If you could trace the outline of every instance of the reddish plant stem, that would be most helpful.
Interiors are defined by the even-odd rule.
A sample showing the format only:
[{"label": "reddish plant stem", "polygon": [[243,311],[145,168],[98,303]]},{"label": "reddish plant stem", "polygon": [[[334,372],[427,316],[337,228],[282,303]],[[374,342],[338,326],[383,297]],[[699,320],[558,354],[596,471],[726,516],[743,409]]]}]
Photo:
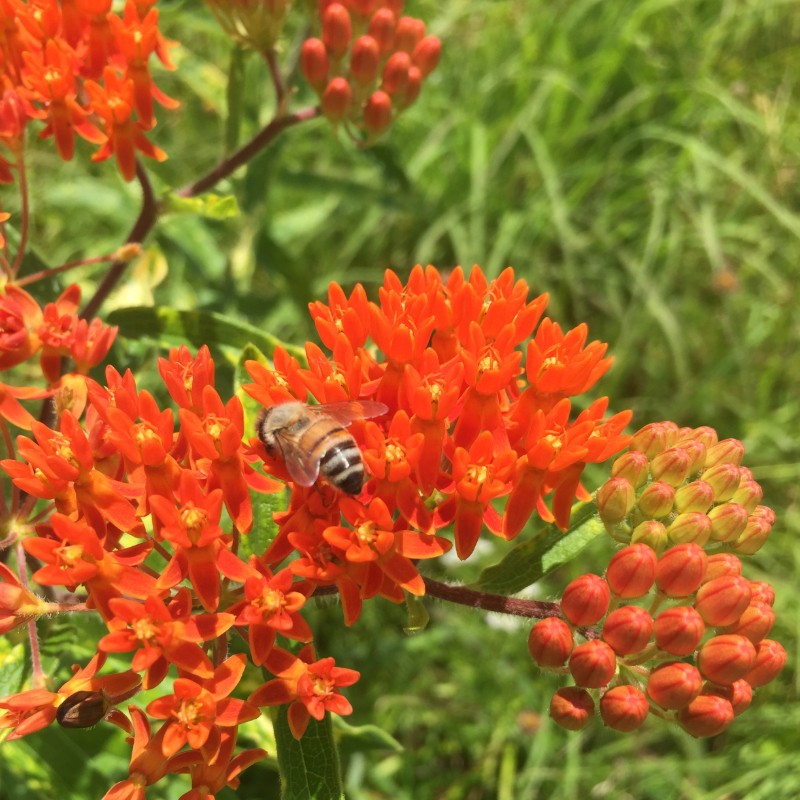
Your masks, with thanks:
[{"label": "reddish plant stem", "polygon": [[[155,224],[159,215],[158,204],[146,171],[138,159],[136,165],[136,176],[142,188],[142,204],[140,212],[127,238],[125,243],[141,243]],[[119,281],[129,262],[125,260],[114,261],[90,300],[80,315],[85,319],[91,319]]]},{"label": "reddish plant stem", "polygon": [[[473,608],[478,608],[492,612],[537,619],[543,619],[551,617],[563,617],[559,603],[523,599],[477,591],[463,586],[446,584],[428,577],[423,577],[427,596]],[[599,638],[600,634],[592,628],[578,627],[578,631],[586,640]],[[325,586],[315,589],[315,595],[337,594],[336,586]]]},{"label": "reddish plant stem", "polygon": [[285,130],[299,123],[313,119],[321,113],[320,107],[308,107],[295,113],[274,119],[247,143],[229,157],[223,160],[214,168],[201,178],[177,191],[177,195],[181,197],[192,197],[207,190],[251,159],[281,133]]},{"label": "reddish plant stem", "polygon": [[[292,114],[275,118],[248,142],[230,156],[224,159],[204,176],[175,192],[178,196],[187,198],[195,196],[207,190],[251,159],[281,133],[294,125],[314,118],[321,113],[319,107],[309,107]],[[142,189],[142,206],[138,217],[126,239],[126,243],[142,243],[156,223],[161,211],[146,172],[138,160],[136,174]],[[113,263],[92,297],[81,313],[82,317],[88,319],[95,315],[97,311],[119,281],[129,262],[120,260]]]}]

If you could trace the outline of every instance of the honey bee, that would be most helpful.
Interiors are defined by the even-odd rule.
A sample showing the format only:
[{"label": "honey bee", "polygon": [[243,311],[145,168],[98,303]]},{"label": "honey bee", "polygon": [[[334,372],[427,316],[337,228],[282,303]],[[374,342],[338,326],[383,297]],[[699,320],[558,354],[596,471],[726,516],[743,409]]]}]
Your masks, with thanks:
[{"label": "honey bee", "polygon": [[256,421],[256,431],[270,456],[281,456],[293,481],[302,487],[312,486],[320,475],[335,488],[350,495],[358,495],[363,487],[365,473],[361,453],[352,435],[345,430],[353,421],[381,416],[389,410],[383,403],[372,401],[350,401],[316,405],[311,405],[298,401],[288,401],[263,410]]}]

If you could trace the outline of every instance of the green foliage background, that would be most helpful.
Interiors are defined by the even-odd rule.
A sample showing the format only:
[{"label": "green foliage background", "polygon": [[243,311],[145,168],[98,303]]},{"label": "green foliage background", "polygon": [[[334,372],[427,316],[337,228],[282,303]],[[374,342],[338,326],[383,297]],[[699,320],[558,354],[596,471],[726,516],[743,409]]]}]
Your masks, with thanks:
[{"label": "green foliage background", "polygon": [[[775,584],[778,621],[773,634],[789,651],[789,664],[778,680],[758,693],[753,707],[720,738],[700,742],[651,719],[637,735],[616,735],[597,724],[578,735],[551,726],[546,707],[559,680],[537,674],[526,652],[527,625],[430,603],[429,629],[408,638],[403,609],[373,604],[353,630],[343,629],[338,607],[318,608],[319,650],[362,672],[362,681],[348,693],[356,709],[352,725],[377,724],[404,745],[400,752],[373,735],[374,750],[361,750],[341,727],[348,799],[510,800],[514,798],[791,798],[799,796],[796,588],[800,579],[800,402],[800,226],[798,76],[800,72],[800,4],[794,0],[419,0],[405,5],[444,41],[443,59],[418,100],[375,149],[358,151],[320,120],[293,129],[215,192],[236,195],[241,215],[217,221],[187,213],[167,216],[148,243],[147,255],[103,309],[153,304],[226,313],[297,345],[313,335],[305,304],[324,295],[329,281],[364,282],[373,294],[387,265],[404,274],[416,263],[480,265],[492,276],[510,263],[534,289],[551,292],[549,314],[567,328],[587,320],[591,336],[608,342],[616,364],[600,386],[615,410],[632,407],[636,426],[660,419],[715,427],[722,436],[744,439],[749,465],[779,517],[767,548],[749,561],[748,576]],[[183,107],[160,115],[154,138],[171,156],[163,165],[148,165],[160,193],[197,177],[272,117],[272,97],[264,66],[255,56],[234,52],[200,3],[161,1],[163,29],[182,46],[174,53],[178,68],[159,82]],[[138,210],[138,187],[123,185],[110,165],[87,168],[88,152],[66,166],[45,146],[32,142],[33,248],[48,265],[111,251],[123,240]],[[0,748],[0,799],[97,798],[126,772],[125,750],[115,732],[97,729],[76,736],[52,731]],[[552,598],[573,574],[602,570],[611,546],[602,541],[535,588],[535,596]],[[124,340],[111,356],[118,369],[133,366],[146,384],[162,342]],[[267,763],[245,773],[239,798],[278,796],[274,774]],[[471,580],[477,566],[443,565],[449,579]],[[236,351],[222,349],[223,380],[232,378]],[[101,273],[80,274],[87,298]],[[504,549],[490,542],[482,556],[490,564]],[[55,646],[52,663],[80,658]],[[181,791],[167,785],[151,797],[176,798]],[[302,87],[297,102],[314,98]]]}]

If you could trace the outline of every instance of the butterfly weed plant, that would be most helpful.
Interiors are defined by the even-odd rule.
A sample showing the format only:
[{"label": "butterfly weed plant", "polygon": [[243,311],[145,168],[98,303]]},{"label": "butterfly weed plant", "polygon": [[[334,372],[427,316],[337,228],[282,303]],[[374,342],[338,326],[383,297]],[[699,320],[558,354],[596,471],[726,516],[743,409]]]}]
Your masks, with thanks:
[{"label": "butterfly weed plant", "polygon": [[[605,343],[591,339],[586,323],[567,329],[547,315],[549,297],[508,268],[492,279],[480,268],[414,266],[404,277],[389,269],[375,292],[343,279],[307,307],[318,341],[286,343],[231,319],[217,318],[217,340],[184,342],[162,353],[143,387],[126,365],[125,342],[102,308],[110,293],[127,283],[145,242],[176,203],[212,216],[227,215],[236,201],[208,193],[287,133],[320,116],[353,149],[375,145],[408,106],[425,101],[425,81],[436,68],[442,44],[396,0],[291,3],[206,0],[213,19],[238,46],[260,53],[274,93],[274,116],[242,146],[161,196],[150,176],[166,158],[156,119],[180,125],[181,105],[156,85],[182,47],[161,34],[157,0],[0,0],[0,181],[19,196],[17,212],[3,214],[0,310],[0,417],[4,450],[0,540],[0,631],[6,639],[0,733],[6,741],[35,736],[52,724],[80,737],[83,728],[106,726],[128,744],[129,767],[108,779],[107,800],[141,800],[168,776],[178,776],[186,800],[212,797],[266,757],[277,760],[285,798],[343,796],[330,715],[349,716],[348,686],[377,679],[315,647],[315,603],[328,594],[339,598],[342,624],[357,631],[364,606],[378,597],[417,613],[425,597],[530,620],[527,649],[538,668],[563,676],[549,706],[552,719],[569,731],[600,724],[624,734],[646,725],[674,725],[693,737],[716,736],[746,713],[754,692],[778,676],[787,655],[769,635],[775,620],[773,587],[747,577],[747,558],[765,545],[776,518],[747,466],[742,442],[675,421],[653,421],[629,433],[633,411],[615,408],[614,398],[587,399],[613,364]],[[141,205],[128,237],[114,252],[53,266],[36,263],[27,159],[32,148],[49,147],[63,160],[112,161],[122,178],[137,187]],[[282,448],[267,448],[256,432],[259,409],[297,403],[373,411],[346,421],[365,479],[355,491],[343,491],[315,459],[310,480],[299,481]],[[546,602],[515,596],[542,576],[541,555],[550,553],[549,570],[573,557],[584,543],[606,537],[608,558],[563,586],[559,601]],[[49,672],[41,656],[49,617],[98,633],[86,658],[66,672]],[[466,562],[485,538],[502,542],[506,557],[471,586],[434,579],[430,565],[447,553]],[[86,300],[75,283],[52,289],[70,269],[105,261],[108,267]],[[235,388],[220,378],[210,344],[239,346]],[[608,479],[598,487],[584,485],[584,468],[604,463]],[[275,729],[268,754],[255,726],[266,713]],[[298,81],[308,84],[317,102],[297,108]],[[306,29],[293,51],[289,31]]]}]

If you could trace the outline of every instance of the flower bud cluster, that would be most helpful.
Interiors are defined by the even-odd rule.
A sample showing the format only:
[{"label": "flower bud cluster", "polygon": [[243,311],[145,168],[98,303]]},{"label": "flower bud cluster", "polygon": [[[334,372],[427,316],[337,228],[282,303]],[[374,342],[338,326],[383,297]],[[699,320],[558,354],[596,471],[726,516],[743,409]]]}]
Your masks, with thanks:
[{"label": "flower bud cluster", "polygon": [[320,98],[322,110],[333,124],[344,123],[365,134],[367,143],[382,134],[391,124],[395,116],[414,102],[419,95],[423,81],[437,66],[442,45],[437,37],[425,35],[425,23],[419,19],[401,15],[403,0],[343,0],[339,2],[320,0],[319,9],[322,36],[305,40],[301,52],[301,70]]},{"label": "flower bud cluster", "polygon": [[612,478],[597,491],[597,503],[600,516],[611,536],[622,543],[645,543],[659,553],[676,544],[693,543],[701,547],[729,549],[740,554],[754,554],[765,543],[775,519],[774,511],[760,504],[763,492],[748,468],[741,466],[744,448],[740,441],[733,439],[719,440],[715,431],[708,427],[694,429],[677,427],[672,421],[648,424],[634,435],[629,451],[617,458],[612,467]]},{"label": "flower bud cluster", "polygon": [[772,587],[745,579],[738,556],[722,553],[709,556],[697,543],[677,544],[659,555],[648,545],[639,542],[623,548],[611,558],[605,576],[585,574],[572,581],[563,592],[561,604],[562,617],[546,618],[535,625],[529,634],[529,650],[538,666],[570,675],[576,686],[558,690],[551,703],[551,715],[560,726],[573,730],[584,727],[593,716],[597,698],[601,718],[608,727],[625,733],[639,727],[650,713],[676,722],[695,737],[718,734],[749,706],[753,690],[773,680],[785,664],[786,652],[778,642],[766,638],[775,622]]}]

